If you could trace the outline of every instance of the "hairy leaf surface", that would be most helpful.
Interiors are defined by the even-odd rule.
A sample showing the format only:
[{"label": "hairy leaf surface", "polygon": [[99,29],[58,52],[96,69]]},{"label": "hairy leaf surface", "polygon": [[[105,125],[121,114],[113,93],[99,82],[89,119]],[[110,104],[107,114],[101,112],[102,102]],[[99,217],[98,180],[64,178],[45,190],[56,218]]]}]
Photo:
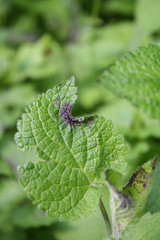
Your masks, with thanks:
[{"label": "hairy leaf surface", "polygon": [[137,50],[132,52],[127,53],[121,57],[122,58],[112,65],[106,70],[102,76],[102,80],[107,88],[111,90],[116,94],[129,100],[135,105],[154,118],[160,119],[160,97],[159,93],[160,89],[160,46],[155,44],[150,44],[146,47],[141,47]]},{"label": "hairy leaf surface", "polygon": [[156,212],[160,212],[160,186],[159,188],[160,184],[160,162],[157,162],[156,168],[155,171],[153,178],[153,180],[151,190],[147,198],[147,199],[144,210],[145,214],[147,212],[153,213],[152,214]]},{"label": "hairy leaf surface", "polygon": [[[153,180],[153,176],[154,174],[157,161],[157,158],[154,159],[147,162],[137,169],[135,173],[133,173],[133,174],[129,180],[129,181],[122,191],[118,191],[114,186],[116,186],[114,181],[113,180],[113,176],[115,179],[115,172],[113,171],[106,171],[106,182],[109,188],[110,192],[110,202],[112,218],[112,229],[114,234],[113,238],[114,236],[118,240],[120,235],[120,230],[124,230],[127,225],[130,222],[137,218],[141,217],[148,196],[150,192]],[[120,182],[121,180],[121,176],[119,174],[118,178]]]},{"label": "hairy leaf surface", "polygon": [[160,213],[156,213],[152,215],[148,213],[149,214],[144,215],[140,220],[136,220],[129,224],[125,230],[122,234],[122,236],[121,240],[142,240],[149,240],[153,239],[155,240],[159,240],[160,232]]},{"label": "hairy leaf surface", "polygon": [[107,121],[102,117],[94,116],[86,118],[75,118],[70,115],[71,108],[77,98],[76,94],[77,90],[74,83],[74,78],[71,79],[39,96],[37,100],[32,103],[26,110],[18,124],[18,132],[15,136],[15,140],[19,148],[25,151],[31,151],[34,146],[40,159],[38,162],[28,162],[19,167],[20,180],[29,196],[42,210],[46,210],[48,215],[54,217],[58,217],[62,219],[77,219],[81,216],[89,214],[98,203],[99,199],[98,187],[100,183],[101,175],[105,168],[112,168],[118,171],[123,172],[125,168],[125,164],[122,159],[126,149],[123,138],[114,127],[111,121]]}]

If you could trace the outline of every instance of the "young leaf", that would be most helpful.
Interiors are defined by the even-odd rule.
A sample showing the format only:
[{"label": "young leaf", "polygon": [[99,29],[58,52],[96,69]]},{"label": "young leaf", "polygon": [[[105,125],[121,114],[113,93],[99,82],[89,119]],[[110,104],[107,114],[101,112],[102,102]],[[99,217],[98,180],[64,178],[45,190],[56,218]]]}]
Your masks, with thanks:
[{"label": "young leaf", "polygon": [[[157,160],[157,158],[154,159],[150,161],[149,161],[137,169],[136,171],[131,177],[128,183],[123,189],[122,191],[118,191],[113,187],[115,184],[112,180],[112,175],[114,176],[115,174],[113,170],[108,176],[108,171],[106,172],[106,176],[107,184],[109,188],[110,192],[110,203],[112,219],[112,229],[113,237],[118,238],[119,238],[120,234],[120,230],[121,230],[125,229],[126,225],[134,219],[141,216],[146,200],[151,189],[151,186],[154,172]],[[119,176],[118,179],[122,179]]]},{"label": "young leaf", "polygon": [[159,72],[160,66],[160,46],[155,44],[150,44],[146,47],[141,47],[137,50],[132,52],[127,53],[118,60],[115,64],[110,66],[104,73],[102,76],[102,80],[106,87],[115,93],[122,97],[124,97],[131,101],[133,104],[140,108],[149,115],[153,118],[160,119],[160,97],[159,93],[160,89],[160,70]]},{"label": "young leaf", "polygon": [[160,162],[157,162],[154,175],[153,178],[153,180],[151,190],[147,198],[147,199],[144,210],[145,214],[147,212],[153,213],[152,214],[156,212],[160,212],[160,186],[159,188],[160,184]]},{"label": "young leaf", "polygon": [[139,217],[142,213],[146,201],[151,189],[153,178],[154,173],[157,162],[157,157],[147,162],[137,169],[135,173],[133,174],[129,180],[128,184],[124,187],[122,193],[128,196],[132,201],[132,205],[134,209],[133,216],[132,214],[132,219],[135,217]]},{"label": "young leaf", "polygon": [[156,213],[152,215],[148,213],[147,214],[143,216],[140,220],[135,220],[131,223],[130,223],[122,234],[121,239],[124,240],[151,240],[151,239],[155,240],[159,240],[160,232],[160,213]]},{"label": "young leaf", "polygon": [[73,77],[71,79],[39,96],[37,100],[30,105],[22,116],[22,120],[18,121],[18,131],[15,136],[15,140],[19,148],[25,151],[31,151],[34,146],[40,159],[38,162],[29,162],[19,167],[20,180],[28,195],[39,208],[47,211],[48,216],[57,217],[61,219],[77,219],[82,216],[89,214],[98,203],[99,199],[98,187],[100,183],[101,175],[105,168],[111,168],[123,173],[126,165],[122,158],[126,150],[123,138],[113,126],[112,121],[107,121],[102,117],[95,116],[86,118],[75,118],[70,115],[71,108],[77,98],[76,93],[76,89]]}]

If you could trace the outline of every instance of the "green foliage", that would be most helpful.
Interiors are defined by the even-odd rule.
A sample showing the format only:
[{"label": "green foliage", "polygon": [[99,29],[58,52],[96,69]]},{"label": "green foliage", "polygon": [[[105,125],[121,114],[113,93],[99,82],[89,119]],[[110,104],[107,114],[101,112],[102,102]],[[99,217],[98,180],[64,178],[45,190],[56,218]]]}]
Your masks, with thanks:
[{"label": "green foliage", "polygon": [[12,216],[12,221],[15,225],[15,226],[23,228],[37,227],[42,226],[48,226],[55,222],[56,221],[52,218],[47,217],[44,212],[40,211],[35,207],[28,204],[29,205],[25,205],[20,208],[18,207],[14,209]]},{"label": "green foliage", "polygon": [[[9,72],[8,79],[8,81],[13,82],[17,82],[23,81],[27,78],[40,79],[45,77],[46,78],[52,76],[56,73],[61,61],[61,65],[63,61],[63,56],[61,51],[57,43],[52,40],[49,36],[44,36],[44,37],[35,43],[27,43],[20,47],[16,53],[16,54],[13,59],[14,63],[13,63]],[[32,59],[31,57],[32,54]]]},{"label": "green foliage", "polygon": [[104,73],[101,78],[106,87],[111,90],[116,94],[120,96],[128,99],[136,106],[140,108],[145,112],[150,115],[150,117],[159,119],[160,113],[159,107],[160,99],[158,89],[159,91],[159,80],[160,76],[159,74],[160,60],[159,62],[160,57],[159,53],[160,51],[160,47],[154,44],[150,44],[146,47],[142,47],[137,50],[133,52],[130,52],[122,56],[120,60],[118,60],[115,64],[110,66]]},{"label": "green foliage", "polygon": [[138,240],[148,240],[152,239],[157,240],[159,239],[160,231],[159,224],[160,226],[160,214],[158,213],[156,213],[152,215],[148,213],[149,214],[144,215],[140,220],[136,220],[129,224],[124,232],[123,231],[122,238],[120,239],[125,240],[129,240],[127,239],[133,240],[137,239]]},{"label": "green foliage", "polygon": [[105,168],[114,168],[123,173],[126,165],[122,158],[126,150],[126,146],[123,141],[123,138],[113,126],[112,121],[107,121],[102,117],[72,118],[70,114],[71,107],[77,98],[76,94],[77,90],[75,87],[73,78],[58,86],[54,87],[53,90],[48,90],[46,94],[41,95],[33,102],[22,116],[22,120],[18,121],[18,128],[19,132],[15,134],[15,140],[19,148],[25,151],[31,151],[34,145],[40,159],[45,160],[34,163],[29,162],[19,167],[19,172],[21,176],[20,180],[28,194],[28,197],[32,199],[34,203],[38,205],[41,210],[46,210],[48,215],[54,217],[58,217],[62,219],[76,219],[84,215],[88,215],[97,205],[99,200],[99,196],[98,187],[101,176]]},{"label": "green foliage", "polygon": [[19,182],[12,180],[14,181],[5,182],[7,181],[2,182],[0,188],[0,210],[1,212],[5,211],[9,211],[16,203],[22,201],[20,200],[24,199],[24,191],[23,193],[21,186],[17,183]]},{"label": "green foliage", "polygon": [[[141,32],[141,34],[148,34],[153,33],[159,30],[160,26],[160,17],[159,13],[160,5],[160,1],[158,0],[151,0],[153,1],[147,0],[139,0],[138,2],[137,0],[136,13],[137,20],[136,22],[137,26]],[[154,13],[152,17],[150,19],[149,16],[152,11]]]},{"label": "green foliage", "polygon": [[131,200],[134,207],[134,211],[132,217],[130,215],[130,219],[133,219],[141,215],[145,205],[146,200],[151,190],[151,188],[154,172],[156,166],[157,160],[157,158],[154,159],[144,164],[136,170],[136,171],[132,176],[127,184],[123,189],[122,193],[125,194],[130,197]]},{"label": "green foliage", "polygon": [[[116,178],[116,173],[113,171],[106,171],[106,182],[109,188],[110,192],[110,203],[112,223],[112,235],[115,239],[119,239],[121,231],[125,229],[128,224],[136,219],[140,218],[143,214],[143,210],[147,208],[149,207],[148,202],[146,204],[146,200],[151,200],[152,205],[156,201],[154,197],[150,197],[153,191],[157,185],[157,182],[153,181],[154,177],[155,168],[159,170],[158,166],[156,166],[157,162],[157,158],[154,159],[147,162],[137,169],[135,173],[133,173],[127,184],[121,190],[117,190],[115,182],[115,177],[117,181],[122,182],[122,176],[118,175]],[[148,208],[149,212],[152,208]]]},{"label": "green foliage", "polygon": [[[31,101],[33,100],[36,95],[36,93],[35,91],[30,84],[26,84],[21,86],[16,86],[10,89],[11,90],[6,90],[0,91],[0,103],[1,101],[0,110],[0,129],[2,129],[2,133],[3,133],[3,129],[5,130],[6,128],[11,127],[16,124],[17,119],[21,114],[25,105]],[[19,99],[22,99],[20,102]]]},{"label": "green foliage", "polygon": [[[79,0],[36,0],[32,1],[24,0],[0,0],[0,102],[0,203],[0,240],[27,240],[31,239],[38,240],[44,239],[51,240],[70,240],[79,238],[88,239],[105,239],[103,222],[98,213],[98,207],[88,218],[72,223],[61,223],[53,218],[49,218],[29,201],[17,181],[18,176],[17,165],[30,162],[36,163],[43,161],[48,164],[49,161],[45,161],[36,156],[36,147],[30,152],[24,153],[18,150],[12,136],[16,133],[16,122],[20,117],[26,106],[36,98],[37,94],[44,92],[58,84],[71,75],[76,76],[78,89],[78,98],[72,109],[73,116],[81,116],[98,114],[112,120],[123,135],[129,147],[129,152],[127,156],[127,167],[125,171],[125,175],[112,169],[108,170],[108,179],[114,190],[121,191],[137,168],[156,155],[160,156],[160,126],[158,121],[149,119],[126,100],[116,96],[95,81],[106,67],[113,62],[126,51],[133,50],[138,47],[150,43],[158,43],[160,39],[159,16],[159,0],[125,0],[121,1],[117,0],[100,1],[96,0],[91,1]],[[159,212],[159,163],[157,163],[150,192],[147,199],[143,214],[148,212],[153,213]],[[104,181],[103,172],[99,181],[104,183],[98,187],[111,222],[111,216],[109,204],[109,192]],[[142,83],[141,88],[142,96],[146,95]],[[155,72],[154,68],[150,68],[150,75]],[[116,84],[114,89],[119,88]],[[137,95],[137,91],[133,95]],[[145,237],[150,233],[146,233]]]},{"label": "green foliage", "polygon": [[105,1],[104,7],[105,5],[105,11],[106,9],[107,13],[112,13],[110,12],[122,14],[126,15],[133,14],[134,6],[136,1],[134,0],[125,0],[121,1],[117,0],[110,0],[106,2]]},{"label": "green foliage", "polygon": [[147,198],[147,200],[145,206],[144,212],[149,212],[153,214],[153,213],[158,212],[160,211],[160,191],[159,187],[160,179],[160,164],[158,161],[153,178],[153,182],[152,185],[151,190]]},{"label": "green foliage", "polygon": [[59,230],[56,234],[57,239],[64,240],[76,239],[79,240],[83,239],[92,240],[101,240],[105,238],[105,225],[104,225],[102,217],[99,211],[99,209],[96,210],[98,211],[95,211],[89,216],[85,219],[81,219],[76,221],[77,222],[69,222],[63,223],[62,227]]}]

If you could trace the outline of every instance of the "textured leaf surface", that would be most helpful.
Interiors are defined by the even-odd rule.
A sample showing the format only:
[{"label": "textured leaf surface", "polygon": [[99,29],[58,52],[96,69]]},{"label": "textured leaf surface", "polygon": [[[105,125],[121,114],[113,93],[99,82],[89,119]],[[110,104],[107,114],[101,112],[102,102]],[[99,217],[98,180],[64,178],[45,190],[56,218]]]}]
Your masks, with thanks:
[{"label": "textured leaf surface", "polygon": [[150,44],[146,47],[141,47],[137,50],[126,54],[119,60],[115,64],[110,66],[104,73],[102,76],[102,80],[107,88],[111,90],[116,94],[120,96],[128,99],[135,105],[154,118],[160,118],[160,97],[159,93],[160,89],[160,46],[154,44]]},{"label": "textured leaf surface", "polygon": [[160,186],[159,188],[160,184],[160,164],[159,161],[156,165],[155,173],[154,173],[152,185],[151,190],[147,198],[147,199],[144,211],[145,213],[148,212],[152,213],[152,214],[156,212],[160,212]]},{"label": "textured leaf surface", "polygon": [[28,194],[28,197],[43,210],[46,210],[49,216],[65,219],[71,218],[76,219],[84,215],[88,215],[98,203],[99,199],[98,185],[101,178],[101,174],[105,168],[112,168],[118,171],[123,172],[125,168],[125,164],[122,159],[126,149],[122,136],[118,134],[111,121],[106,121],[103,117],[73,118],[70,114],[71,107],[74,103],[76,99],[76,90],[73,77],[71,79],[39,96],[37,100],[32,103],[26,110],[18,124],[18,128],[19,132],[15,135],[15,140],[19,148],[25,151],[31,151],[34,146],[40,159],[38,162],[29,162],[19,167],[20,180]]},{"label": "textured leaf surface", "polygon": [[[112,180],[112,174],[114,177],[114,173],[112,170],[109,174],[109,172],[106,172],[106,176],[107,184],[109,188],[110,192],[110,202],[112,218],[112,228],[113,236],[117,239],[119,239],[120,234],[120,230],[124,230],[127,225],[130,222],[136,218],[141,217],[145,204],[147,198],[150,192],[152,183],[153,175],[156,165],[157,160],[156,158],[144,164],[136,170],[136,171],[131,177],[128,183],[123,189],[122,191],[118,191],[112,187],[115,185],[115,181]],[[118,175],[118,179],[120,179],[119,177]]]},{"label": "textured leaf surface", "polygon": [[144,208],[145,203],[150,192],[153,180],[154,173],[157,161],[157,158],[154,159],[149,161],[144,164],[136,170],[136,171],[131,177],[127,185],[124,187],[122,192],[128,196],[132,201],[132,205],[134,210],[133,212],[132,219],[135,217],[139,217],[142,213],[142,211]]},{"label": "textured leaf surface", "polygon": [[121,240],[149,240],[153,239],[155,240],[159,240],[160,232],[160,213],[157,213],[153,215],[149,214],[144,215],[138,222],[138,220],[129,224],[124,232],[123,232]]}]

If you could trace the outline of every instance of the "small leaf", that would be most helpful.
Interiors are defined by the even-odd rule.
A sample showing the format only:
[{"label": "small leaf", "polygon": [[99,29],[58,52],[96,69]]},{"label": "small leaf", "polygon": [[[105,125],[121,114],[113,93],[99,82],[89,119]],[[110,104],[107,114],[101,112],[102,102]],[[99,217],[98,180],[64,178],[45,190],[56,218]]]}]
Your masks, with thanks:
[{"label": "small leaf", "polygon": [[[110,192],[110,203],[112,219],[112,229],[113,237],[118,238],[119,238],[120,234],[120,230],[124,230],[127,225],[130,222],[134,219],[142,216],[142,214],[148,194],[150,193],[152,183],[153,175],[155,168],[157,160],[157,158],[154,159],[150,161],[149,161],[137,169],[136,171],[131,177],[128,183],[123,189],[122,191],[118,191],[113,187],[114,183],[112,180],[111,176],[109,176],[106,171],[106,176],[107,184],[109,188]],[[118,179],[120,179],[119,177],[118,175]]]},{"label": "small leaf", "polygon": [[147,212],[153,213],[152,214],[156,212],[160,212],[160,186],[159,188],[160,184],[160,162],[157,162],[154,175],[153,178],[153,180],[151,190],[147,198],[147,199],[144,210],[145,214]]},{"label": "small leaf", "polygon": [[152,160],[147,162],[137,169],[135,173],[133,174],[128,183],[123,189],[122,193],[128,195],[132,200],[132,202],[134,210],[132,218],[137,217],[139,217],[142,213],[142,211],[144,207],[149,193],[151,189],[154,171],[156,166],[157,161],[157,157]]},{"label": "small leaf", "polygon": [[127,98],[129,100],[135,105],[140,108],[151,117],[159,119],[160,117],[160,94],[159,96],[160,87],[159,83],[160,79],[160,46],[155,44],[150,44],[146,47],[140,47],[137,51],[129,52],[123,55],[120,60],[116,61],[116,63],[110,66],[104,73],[101,78],[101,79],[105,86],[116,94],[123,98]]},{"label": "small leaf", "polygon": [[95,116],[84,118],[76,118],[71,116],[71,108],[77,98],[76,94],[77,90],[74,83],[74,78],[71,79],[54,88],[39,96],[37,100],[30,105],[22,116],[22,120],[18,121],[18,131],[15,136],[15,140],[19,148],[25,151],[31,151],[34,146],[40,159],[37,163],[29,162],[19,167],[20,180],[26,191],[30,199],[43,210],[46,210],[48,215],[54,217],[58,217],[61,219],[77,219],[82,216],[88,215],[98,203],[99,199],[99,193],[98,188],[102,174],[105,168],[111,168],[123,173],[126,165],[122,158],[126,150],[123,138],[113,126],[112,121],[107,121],[102,117]]}]

